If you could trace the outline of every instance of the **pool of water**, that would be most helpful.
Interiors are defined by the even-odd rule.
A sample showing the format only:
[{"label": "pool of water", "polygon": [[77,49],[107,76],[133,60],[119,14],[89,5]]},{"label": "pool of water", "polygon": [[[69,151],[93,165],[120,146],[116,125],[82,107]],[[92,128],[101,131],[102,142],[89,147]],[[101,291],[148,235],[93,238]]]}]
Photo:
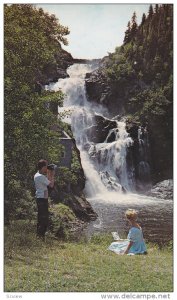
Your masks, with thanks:
[{"label": "pool of water", "polygon": [[129,225],[124,216],[125,211],[129,208],[138,210],[138,221],[143,229],[144,236],[145,240],[151,242],[155,242],[159,244],[163,244],[173,240],[173,200],[163,200],[146,196],[134,194],[120,195],[116,193],[109,193],[103,197],[103,195],[93,198],[88,199],[93,208],[98,215],[97,220],[90,222],[85,229],[84,232],[88,237],[96,233],[101,232],[101,233],[106,232],[118,231],[120,237],[125,237],[127,234],[129,229]]}]

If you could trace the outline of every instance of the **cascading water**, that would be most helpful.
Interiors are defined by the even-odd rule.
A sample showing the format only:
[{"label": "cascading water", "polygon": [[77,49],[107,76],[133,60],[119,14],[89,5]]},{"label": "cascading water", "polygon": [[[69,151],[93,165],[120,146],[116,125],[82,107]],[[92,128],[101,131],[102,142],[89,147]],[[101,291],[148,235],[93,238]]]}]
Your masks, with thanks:
[{"label": "cascading water", "polygon": [[[60,89],[65,93],[64,107],[60,108],[58,113],[69,112],[69,115],[64,117],[63,121],[70,123],[76,142],[77,146],[80,151],[81,160],[86,179],[85,194],[87,198],[99,216],[97,221],[89,225],[87,230],[93,232],[96,230],[102,231],[113,231],[117,230],[117,221],[119,218],[119,232],[125,232],[125,226],[122,215],[127,207],[142,210],[141,213],[146,230],[149,240],[153,240],[158,241],[157,235],[161,229],[162,240],[165,235],[167,240],[172,234],[172,205],[169,199],[164,201],[136,194],[131,192],[136,192],[136,176],[148,181],[150,176],[150,172],[147,153],[148,145],[148,136],[143,128],[139,128],[138,132],[137,141],[136,161],[138,161],[137,168],[135,168],[130,154],[132,146],[134,142],[126,131],[125,120],[118,121],[108,119],[108,112],[99,105],[93,104],[87,101],[85,89],[85,75],[93,70],[94,66],[87,64],[74,64],[67,69],[70,78],[61,79],[56,83],[50,84],[49,89],[56,90]],[[164,219],[168,226],[164,226]],[[159,224],[154,223],[156,218]],[[151,214],[155,213],[155,219]]]},{"label": "cascading water", "polygon": [[[115,128],[108,130],[106,139],[100,143],[92,143],[92,137],[95,133],[94,131],[96,124],[95,115],[101,116],[104,120],[103,113],[107,113],[101,106],[91,105],[87,100],[84,81],[85,74],[93,69],[93,66],[85,64],[81,65],[75,64],[68,69],[69,78],[59,80],[58,83],[53,85],[52,88],[56,90],[60,88],[66,96],[64,102],[64,108],[61,109],[71,111],[71,125],[77,146],[80,151],[82,164],[87,180],[85,191],[86,195],[90,197],[93,197],[98,194],[104,194],[108,191],[113,191],[122,192],[134,190],[134,182],[133,173],[127,171],[126,154],[126,150],[131,144],[133,142],[126,131],[124,121],[115,121]],[[114,138],[112,142],[109,142],[110,136],[114,134]]]},{"label": "cascading water", "polygon": [[[104,143],[96,144],[96,152],[99,153],[99,164],[101,177],[103,181],[106,185],[109,190],[113,190],[121,192],[130,191],[134,190],[134,179],[132,173],[131,176],[127,166],[126,157],[126,153],[127,149],[133,142],[129,136],[125,128],[125,121],[120,122],[116,121],[117,126],[115,129],[111,129]],[[115,141],[108,143],[109,138],[114,131],[115,137]]]}]

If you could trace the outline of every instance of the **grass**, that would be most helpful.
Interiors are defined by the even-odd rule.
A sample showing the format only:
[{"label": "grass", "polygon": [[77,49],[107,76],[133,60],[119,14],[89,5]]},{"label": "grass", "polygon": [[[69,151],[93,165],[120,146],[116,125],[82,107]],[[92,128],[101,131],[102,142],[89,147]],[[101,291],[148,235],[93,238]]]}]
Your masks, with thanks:
[{"label": "grass", "polygon": [[168,247],[161,249],[154,245],[148,245],[148,255],[136,256],[119,256],[107,250],[107,248],[112,241],[111,235],[104,235],[94,236],[91,240],[87,241],[82,240],[79,242],[66,242],[57,240],[47,237],[46,242],[42,242],[35,237],[35,226],[31,221],[30,223],[19,221],[5,228],[5,247],[4,249],[5,257],[4,261],[5,265],[5,292],[173,292],[173,263],[172,250]]}]

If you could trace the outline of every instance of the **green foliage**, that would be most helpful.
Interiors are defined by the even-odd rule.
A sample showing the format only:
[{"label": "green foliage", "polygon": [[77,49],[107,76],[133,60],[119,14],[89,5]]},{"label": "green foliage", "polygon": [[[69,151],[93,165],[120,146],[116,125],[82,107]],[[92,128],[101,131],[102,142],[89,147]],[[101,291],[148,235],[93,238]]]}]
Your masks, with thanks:
[{"label": "green foliage", "polygon": [[108,77],[112,80],[116,81],[118,85],[119,84],[121,85],[123,84],[125,85],[127,83],[134,77],[135,73],[135,72],[132,67],[130,63],[122,61],[123,62],[116,64],[118,63],[113,64],[111,67],[106,70],[107,72]]},{"label": "green foliage", "polygon": [[106,74],[108,82],[111,86],[113,85],[118,87],[116,90],[117,94],[119,94],[123,91],[124,92],[130,84],[130,83],[136,79],[136,74],[131,62],[127,60],[126,60],[125,56],[121,51],[120,49],[113,54],[112,54],[109,60],[109,62],[105,70],[105,74]]},{"label": "green foliage", "polygon": [[71,165],[71,169],[66,168],[68,167],[64,167],[64,166],[59,168],[58,174],[56,174],[55,182],[59,190],[65,191],[63,190],[67,191],[68,187],[68,185],[73,188],[73,187],[77,186],[76,187],[84,180],[84,176],[82,167],[79,159],[78,154],[76,149],[73,149],[72,152],[72,158]]},{"label": "green foliage", "polygon": [[69,34],[69,30],[58,23],[58,21],[54,15],[50,15],[41,9],[38,9],[31,5],[27,4],[18,5],[14,4],[12,5],[5,5],[5,13],[4,17],[5,29],[4,33],[5,59],[5,76],[10,76],[14,82],[24,83],[28,80],[28,84],[33,84],[35,78],[40,76],[44,71],[48,64],[52,63],[56,64],[55,54],[61,49],[61,42],[67,45],[67,41],[64,36]]},{"label": "green foliage", "polygon": [[131,61],[136,61],[136,66],[135,71],[143,73],[143,79],[148,85],[153,83],[163,86],[166,82],[171,74],[173,65],[172,55],[173,47],[173,5],[163,5],[156,7],[154,13],[152,5],[150,5],[149,12],[147,17],[143,13],[143,18],[140,26],[136,27],[136,32],[132,37],[132,22],[129,26],[129,34],[127,39],[127,30],[125,33],[125,37],[124,44],[122,48],[122,52],[124,53],[126,60]]},{"label": "green foliage", "polygon": [[91,243],[95,245],[99,245],[100,244],[105,245],[105,247],[110,244],[111,244],[112,240],[112,236],[108,233],[107,234],[103,233],[104,234],[98,233],[100,234],[95,234],[91,237],[90,242]]},{"label": "green foliage", "polygon": [[72,152],[71,172],[72,174],[72,184],[77,185],[82,179],[83,181],[83,171],[80,161],[79,161],[77,152],[74,149]]},{"label": "green foliage", "polygon": [[157,117],[162,115],[165,116],[167,111],[168,107],[171,103],[166,97],[164,94],[164,90],[161,88],[157,89],[146,89],[140,92],[135,96],[131,98],[130,97],[129,103],[131,107],[132,111],[133,111],[140,116],[141,116],[141,119],[146,119],[146,121],[150,121],[153,116]]},{"label": "green foliage", "polygon": [[59,190],[63,190],[67,189],[68,184],[70,183],[71,177],[71,171],[66,167],[60,167],[57,175],[55,179],[56,184],[59,189]]},{"label": "green foliage", "polygon": [[39,159],[44,158],[49,161],[58,162],[61,156],[61,146],[59,146],[59,133],[51,129],[55,126],[62,128],[62,124],[56,117],[58,105],[62,106],[63,96],[60,91],[56,93],[47,91],[37,92],[35,86],[37,80],[45,81],[47,78],[46,70],[50,64],[57,69],[57,60],[63,55],[61,43],[67,44],[66,35],[69,34],[68,28],[62,26],[58,21],[55,16],[44,13],[43,9],[38,9],[29,4],[13,4],[11,5],[5,5],[4,12],[4,87],[5,91],[4,112],[4,126],[5,132],[4,136],[5,154],[4,164],[5,184],[5,219],[13,218],[17,215],[26,215],[27,208],[23,207],[23,203],[31,197],[29,193],[34,192],[33,180],[33,176],[36,170],[36,165]]},{"label": "green foliage", "polygon": [[[8,218],[23,219],[32,219],[35,215],[36,208],[35,201],[30,192],[30,191],[25,189],[22,185],[20,181],[11,178],[8,185],[8,191],[5,190],[5,194],[7,191],[9,199],[8,197],[8,200],[5,196],[5,211],[8,211]],[[5,223],[6,222],[10,220],[5,219]]]}]

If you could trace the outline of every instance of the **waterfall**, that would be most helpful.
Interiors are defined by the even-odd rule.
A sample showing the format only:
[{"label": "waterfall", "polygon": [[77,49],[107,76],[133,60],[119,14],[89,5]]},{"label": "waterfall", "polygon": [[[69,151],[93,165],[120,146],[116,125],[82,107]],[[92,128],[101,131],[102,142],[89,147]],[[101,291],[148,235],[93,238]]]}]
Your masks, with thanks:
[{"label": "waterfall", "polygon": [[[64,103],[64,107],[59,109],[59,113],[70,112],[70,116],[65,116],[64,121],[70,123],[77,146],[79,148],[81,157],[82,165],[86,178],[86,183],[85,192],[87,197],[93,197],[110,191],[113,192],[125,193],[127,191],[135,191],[135,172],[133,166],[129,167],[127,164],[127,148],[131,147],[133,142],[126,130],[125,120],[118,121],[109,119],[108,116],[108,112],[101,105],[97,105],[87,101],[85,86],[85,75],[93,70],[94,66],[90,64],[74,64],[67,69],[70,78],[61,79],[56,83],[50,85],[49,88],[55,90],[61,89],[65,95]],[[145,163],[141,163],[139,172],[143,173],[146,167]],[[99,130],[100,122],[107,125],[104,126],[104,130]],[[139,130],[139,138],[141,138],[141,133]]]},{"label": "waterfall", "polygon": [[[167,240],[172,237],[172,212],[173,206],[170,200],[161,200],[144,195],[136,194],[136,190],[143,191],[144,187],[150,180],[150,162],[148,134],[145,126],[132,125],[132,129],[128,127],[129,133],[127,134],[125,120],[118,117],[110,119],[107,111],[101,105],[90,103],[87,99],[85,88],[85,76],[87,72],[92,72],[94,66],[86,64],[75,64],[69,67],[67,71],[70,77],[64,79],[60,79],[57,83],[50,84],[47,88],[57,91],[61,89],[65,95],[64,102],[64,107],[59,107],[58,111],[64,122],[68,122],[71,126],[80,154],[82,165],[86,179],[86,183],[84,191],[85,195],[98,215],[98,219],[90,223],[86,230],[88,236],[94,232],[117,231],[122,235],[127,229],[123,216],[126,208],[133,208],[141,211],[143,225],[146,229],[146,236],[150,237],[153,241],[157,241],[158,239]],[[66,111],[69,115],[64,115]]]}]

